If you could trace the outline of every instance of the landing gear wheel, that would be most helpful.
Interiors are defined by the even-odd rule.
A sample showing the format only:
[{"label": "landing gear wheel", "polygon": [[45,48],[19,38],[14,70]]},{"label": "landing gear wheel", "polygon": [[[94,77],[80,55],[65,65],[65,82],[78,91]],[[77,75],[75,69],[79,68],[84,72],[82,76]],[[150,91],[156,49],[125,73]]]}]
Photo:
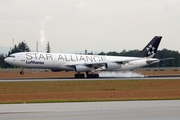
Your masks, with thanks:
[{"label": "landing gear wheel", "polygon": [[87,78],[99,78],[99,74],[87,74]]},{"label": "landing gear wheel", "polygon": [[75,74],[74,76],[75,78],[79,78],[79,74]]},{"label": "landing gear wheel", "polygon": [[84,78],[86,76],[84,74],[80,74],[80,78]]},{"label": "landing gear wheel", "polygon": [[20,71],[20,74],[23,75],[24,73],[24,71]]},{"label": "landing gear wheel", "polygon": [[94,74],[95,78],[99,78],[99,74]]},{"label": "landing gear wheel", "polygon": [[20,74],[23,75],[24,74],[23,67],[20,67]]},{"label": "landing gear wheel", "polygon": [[77,78],[84,78],[86,76],[83,74],[75,74],[74,77]]}]

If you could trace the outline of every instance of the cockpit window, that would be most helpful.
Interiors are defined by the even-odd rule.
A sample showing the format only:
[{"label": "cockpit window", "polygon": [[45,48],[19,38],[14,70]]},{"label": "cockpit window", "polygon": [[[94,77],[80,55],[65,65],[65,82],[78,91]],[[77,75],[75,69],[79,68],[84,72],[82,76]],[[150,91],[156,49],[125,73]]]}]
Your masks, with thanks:
[{"label": "cockpit window", "polygon": [[16,57],[13,55],[8,56],[14,58]]}]

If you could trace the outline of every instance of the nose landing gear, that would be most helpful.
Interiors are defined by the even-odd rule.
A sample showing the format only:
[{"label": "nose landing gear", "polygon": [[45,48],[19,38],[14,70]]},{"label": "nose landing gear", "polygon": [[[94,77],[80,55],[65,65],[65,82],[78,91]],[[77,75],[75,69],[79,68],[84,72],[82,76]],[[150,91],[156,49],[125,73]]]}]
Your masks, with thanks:
[{"label": "nose landing gear", "polygon": [[23,67],[21,67],[20,70],[20,74],[23,75],[24,74]]},{"label": "nose landing gear", "polygon": [[20,71],[20,74],[23,75],[24,73],[24,71]]}]

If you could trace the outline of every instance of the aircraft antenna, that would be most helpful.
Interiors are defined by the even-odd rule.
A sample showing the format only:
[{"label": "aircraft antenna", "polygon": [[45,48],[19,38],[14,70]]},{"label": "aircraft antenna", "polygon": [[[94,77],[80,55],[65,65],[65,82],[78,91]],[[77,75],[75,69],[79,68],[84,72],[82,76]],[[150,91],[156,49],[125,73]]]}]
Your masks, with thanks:
[{"label": "aircraft antenna", "polygon": [[36,52],[38,52],[38,40],[36,43]]}]

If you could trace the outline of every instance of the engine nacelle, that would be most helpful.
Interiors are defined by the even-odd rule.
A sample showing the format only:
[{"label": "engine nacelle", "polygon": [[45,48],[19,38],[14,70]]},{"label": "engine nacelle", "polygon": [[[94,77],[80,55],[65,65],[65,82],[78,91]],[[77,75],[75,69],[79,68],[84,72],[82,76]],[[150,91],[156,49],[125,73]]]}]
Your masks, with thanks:
[{"label": "engine nacelle", "polygon": [[90,71],[90,67],[86,66],[78,65],[74,67],[74,71],[79,72],[86,72]]},{"label": "engine nacelle", "polygon": [[122,67],[122,65],[117,63],[106,63],[106,69],[117,69]]}]

